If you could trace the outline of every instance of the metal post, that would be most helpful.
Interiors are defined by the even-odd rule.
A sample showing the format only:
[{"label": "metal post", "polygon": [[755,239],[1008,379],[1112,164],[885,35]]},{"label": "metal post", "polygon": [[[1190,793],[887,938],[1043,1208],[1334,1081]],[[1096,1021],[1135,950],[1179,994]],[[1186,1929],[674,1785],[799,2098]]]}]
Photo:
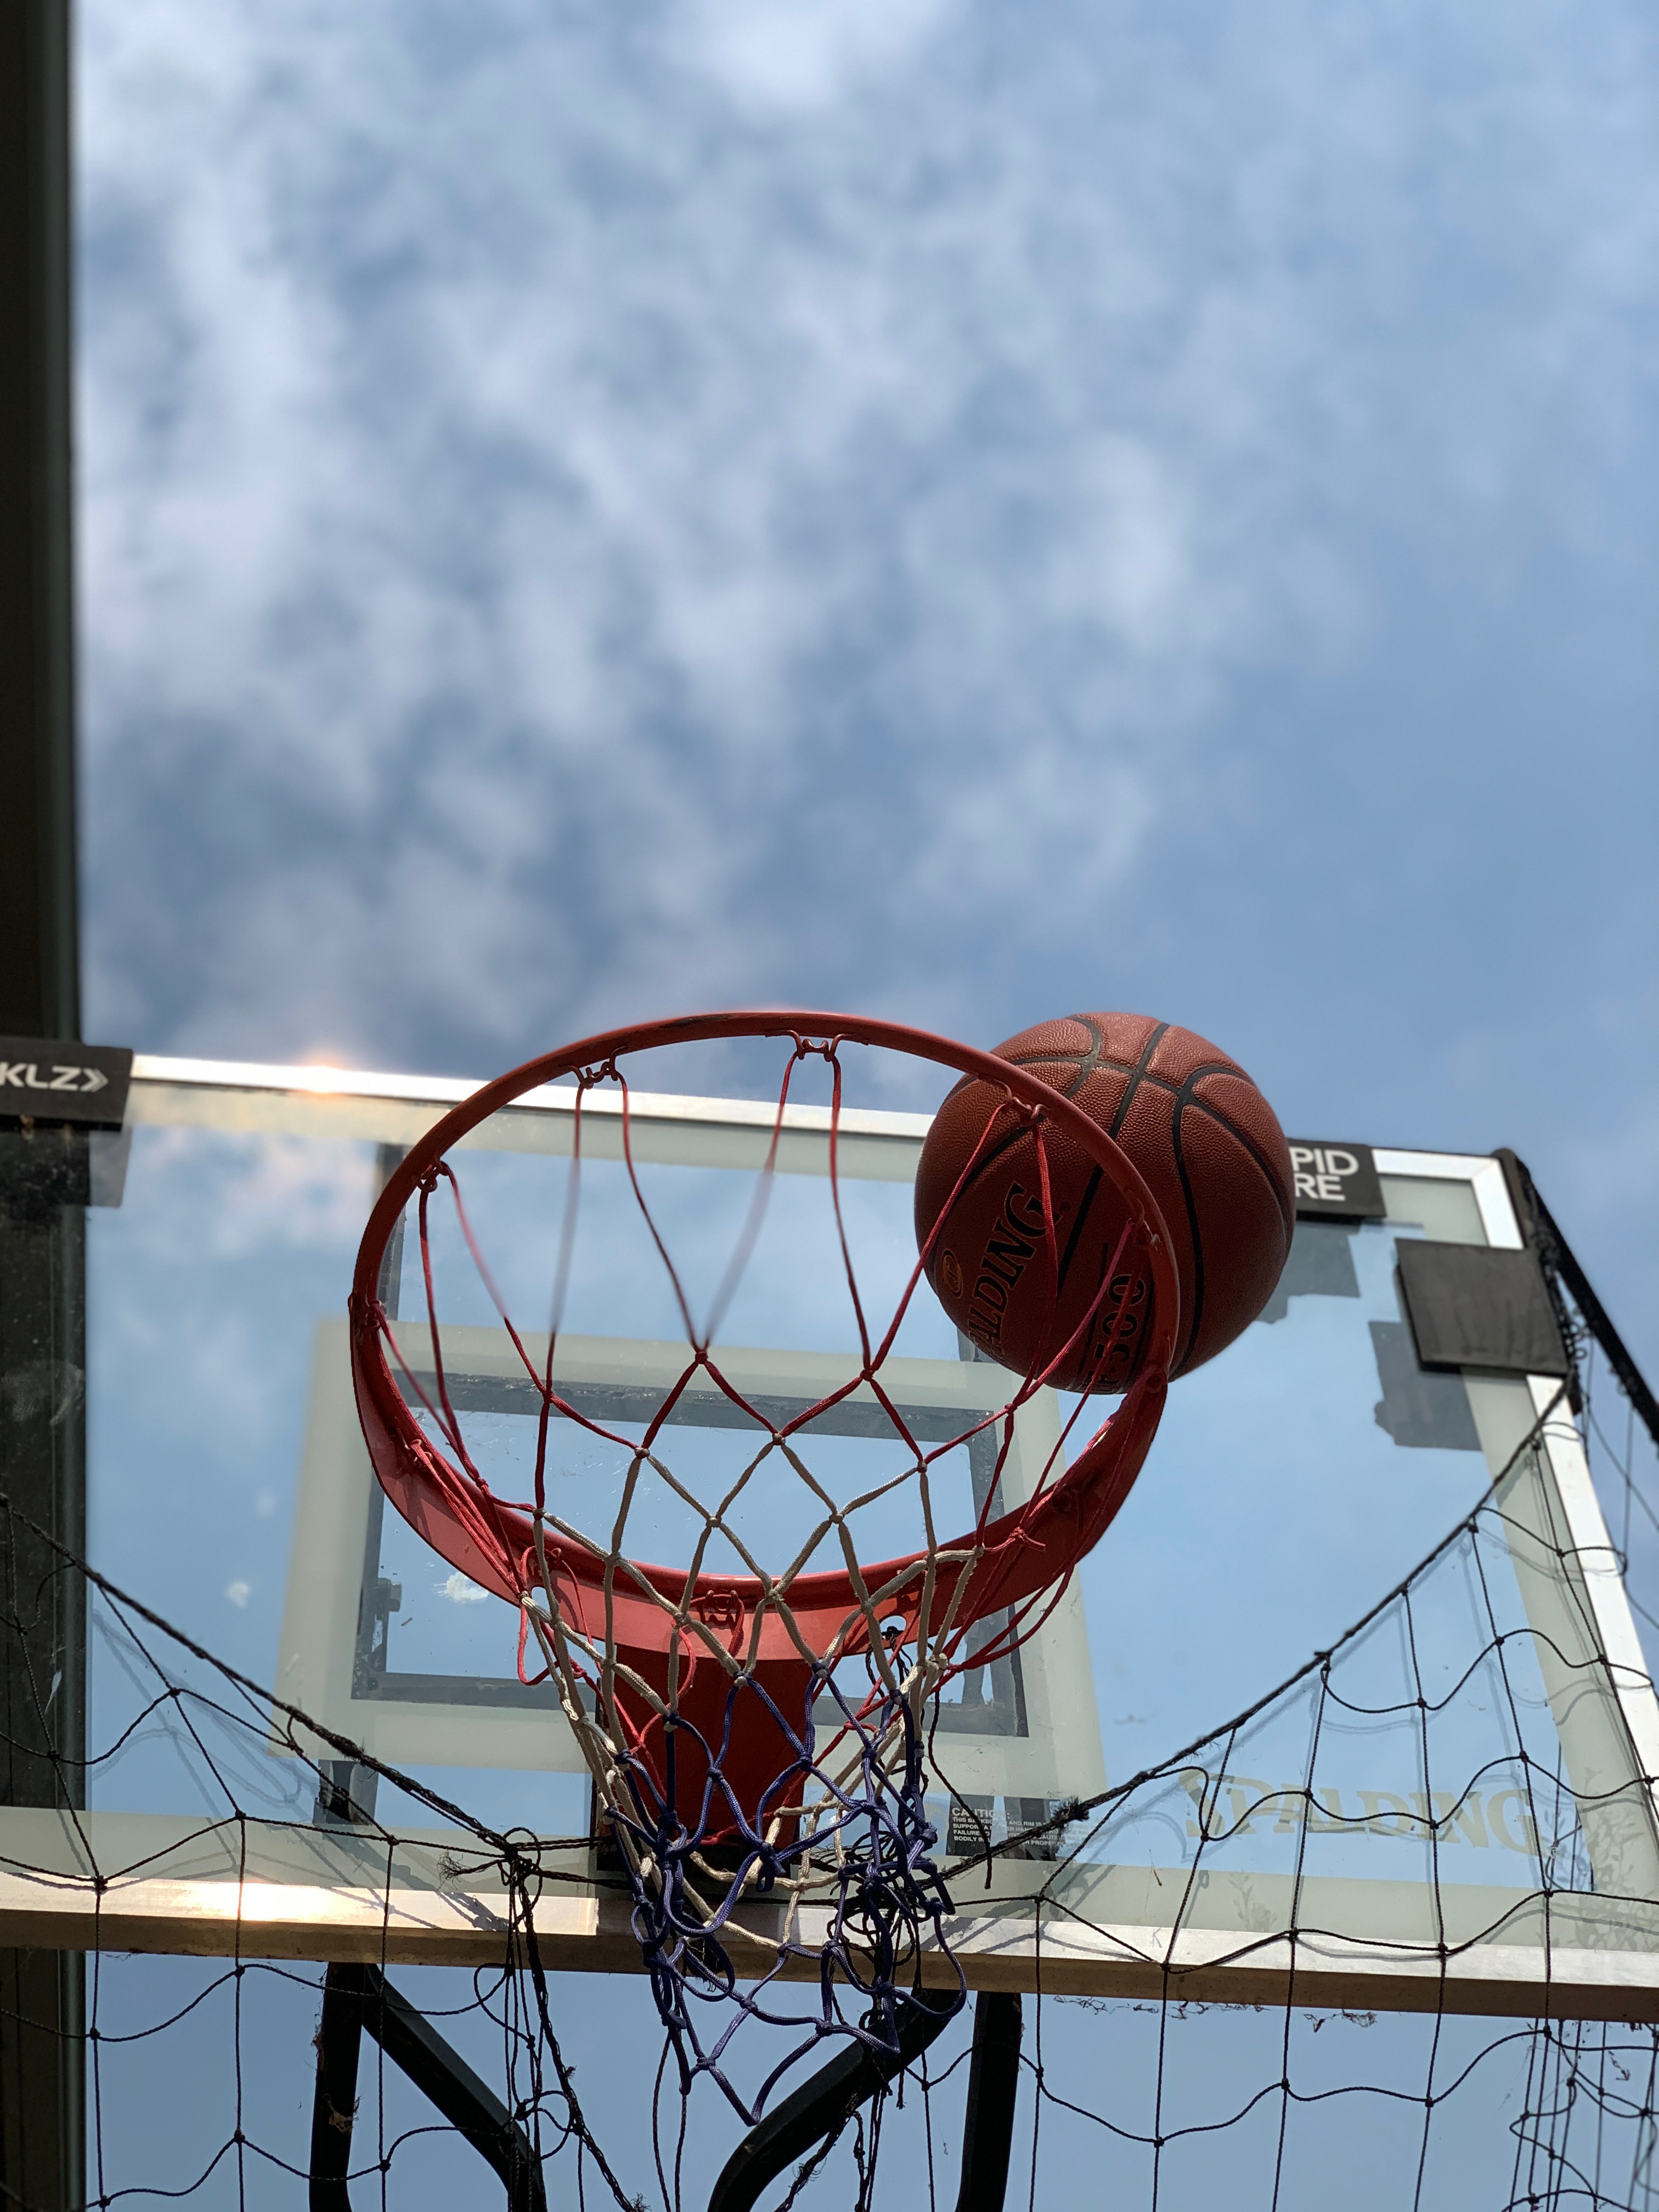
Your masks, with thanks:
[{"label": "metal post", "polygon": [[[0,12],[0,1035],[72,1039],[79,1035],[75,809],[70,386],[71,195],[69,0],[11,0]],[[84,1221],[80,1206],[8,1206],[0,1217],[0,1486],[17,1507],[76,1552],[84,1551]],[[75,1954],[0,1951],[0,2202],[62,2212],[84,2203],[83,1961]],[[3,1647],[5,1745],[0,1760],[0,1795],[12,1803],[50,1804],[79,1798],[84,1742],[83,1593],[10,1522],[3,1531],[8,1601],[17,1625]]]},{"label": "metal post", "polygon": [[328,1966],[318,2037],[309,2191],[310,2212],[352,2212],[349,2185],[362,2033],[366,2027],[385,2053],[496,2173],[505,2191],[507,2212],[548,2212],[540,2158],[526,2130],[420,2012],[372,1964],[337,1964]]},{"label": "metal post", "polygon": [[1021,1998],[1017,1992],[981,1991],[976,2001],[963,2130],[963,2152],[957,2212],[1003,2212],[1010,2164],[1019,2081],[1023,2021]]}]

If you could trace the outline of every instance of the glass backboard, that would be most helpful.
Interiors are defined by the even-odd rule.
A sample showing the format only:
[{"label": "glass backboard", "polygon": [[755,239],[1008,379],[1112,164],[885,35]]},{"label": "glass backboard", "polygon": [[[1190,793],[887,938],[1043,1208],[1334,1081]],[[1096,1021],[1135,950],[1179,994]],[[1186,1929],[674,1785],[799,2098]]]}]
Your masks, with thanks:
[{"label": "glass backboard", "polygon": [[[971,1979],[1122,1994],[1188,1974],[1195,1994],[1250,1999],[1297,1976],[1334,2000],[1427,2003],[1461,1978],[1468,2008],[1534,2009],[1543,1979],[1586,2012],[1653,2013],[1659,1850],[1648,1777],[1659,1770],[1659,1713],[1559,1370],[1425,1364],[1400,1255],[1414,1244],[1522,1255],[1522,1236],[1499,1165],[1482,1157],[1309,1145],[1298,1152],[1306,1214],[1268,1310],[1228,1351],[1176,1385],[1148,1464],[1115,1523],[1027,1645],[951,1686],[937,1718],[928,1797],[943,1864],[964,1868],[957,1946]],[[588,1886],[586,1773],[551,1691],[519,1680],[514,1614],[434,1555],[386,1504],[371,1474],[352,1401],[343,1305],[364,1219],[392,1163],[471,1086],[411,1079],[139,1059],[121,1201],[91,1212],[88,1277],[89,1546],[94,1564],[176,1627],[318,1723],[322,1782],[280,1733],[216,1744],[149,1694],[117,1613],[94,1608],[87,1812],[5,1811],[5,1911],[70,1941],[94,1906],[127,1948],[211,1949],[230,1936],[293,1955],[349,1955],[372,1936],[384,1955],[460,1963],[500,1941],[499,1874],[348,1743],[495,1829],[562,1838],[546,1930],[561,1965],[631,1964],[624,1911]],[[725,1363],[754,1396],[783,1410],[816,1399],[856,1347],[836,1266],[822,1104],[790,1109],[771,1206],[719,1333]],[[676,1356],[681,1326],[629,1207],[615,1125],[590,1108],[584,1202],[589,1231],[560,1339],[560,1385],[623,1429]],[[712,1250],[744,1212],[772,1127],[772,1099],[661,1094],[634,1097],[634,1152],[669,1237]],[[464,1156],[471,1218],[504,1285],[526,1312],[544,1298],[552,1207],[570,1150],[571,1095],[544,1091],[492,1121]],[[845,1117],[839,1171],[861,1276],[890,1307],[915,1255],[910,1188],[928,1115],[870,1109]],[[922,1285],[886,1378],[921,1433],[948,1436],[1009,1385],[959,1338]],[[508,1462],[535,1426],[510,1346],[476,1283],[441,1314],[450,1389]],[[867,1489],[889,1445],[856,1401],[812,1439],[829,1486]],[[689,1481],[717,1484],[735,1443],[723,1400],[690,1392],[673,1434]],[[1048,1391],[1024,1408],[1002,1480],[1011,1498],[1034,1477],[1073,1408]],[[603,1517],[623,1469],[580,1433],[556,1455],[561,1492]],[[940,1497],[966,1522],[983,1502],[991,1461],[967,1446],[940,1464]],[[389,1306],[415,1312],[416,1246],[406,1238],[386,1285]],[[688,1540],[669,1499],[650,1527],[665,1559]],[[1364,1156],[1371,1196],[1346,1212],[1341,1167]],[[787,1542],[759,1498],[748,1540]]]}]

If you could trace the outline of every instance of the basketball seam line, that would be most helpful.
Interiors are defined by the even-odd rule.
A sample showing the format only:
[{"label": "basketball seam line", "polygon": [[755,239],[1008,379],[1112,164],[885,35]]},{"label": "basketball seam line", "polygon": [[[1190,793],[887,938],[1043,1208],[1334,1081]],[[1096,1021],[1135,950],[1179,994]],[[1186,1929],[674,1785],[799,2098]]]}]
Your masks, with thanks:
[{"label": "basketball seam line", "polygon": [[[1171,1370],[1178,1372],[1194,1346],[1205,1304],[1205,1262],[1194,1191],[1185,1157],[1182,1125],[1186,1111],[1196,1111],[1231,1136],[1256,1166],[1273,1198],[1283,1227],[1290,1226],[1291,1216],[1269,1162],[1253,1138],[1218,1106],[1197,1095],[1195,1086],[1208,1075],[1231,1074],[1249,1083],[1244,1070],[1226,1058],[1201,1065],[1178,1079],[1151,1069],[1147,1063],[1172,1025],[1167,1022],[1157,1024],[1135,1061],[1116,1060],[1105,1054],[1103,1033],[1091,1019],[1080,1014],[1070,1017],[1094,1040],[1087,1054],[1058,1050],[1007,1056],[1012,1066],[1070,1065],[1076,1073],[1060,1095],[1074,1100],[1093,1073],[1104,1069],[1128,1076],[1107,1133],[1115,1142],[1137,1091],[1145,1081],[1170,1094],[1171,1107],[1171,1146],[1188,1221],[1194,1291],[1193,1312],[1185,1331],[1182,1355]],[[1055,1299],[1062,1297],[1077,1246],[1103,1176],[1097,1163],[1076,1215],[1056,1274]],[[970,1180],[975,1184],[1000,1155],[1030,1130],[1019,1126],[988,1155]]]},{"label": "basketball seam line", "polygon": [[1031,1054],[1011,1060],[1011,1064],[1027,1067],[1045,1063],[1078,1066],[1081,1073],[1062,1094],[1073,1098],[1090,1073],[1104,1069],[1131,1076],[1108,1133],[1115,1138],[1136,1086],[1146,1081],[1170,1093],[1176,1115],[1187,1107],[1199,1110],[1236,1139],[1255,1162],[1267,1184],[1283,1226],[1289,1227],[1294,1216],[1284,1198],[1269,1160],[1249,1133],[1216,1103],[1194,1094],[1192,1087],[1208,1076],[1223,1073],[1236,1075],[1247,1083],[1251,1080],[1237,1064],[1226,1060],[1204,1064],[1179,1080],[1126,1060],[1060,1051]]},{"label": "basketball seam line", "polygon": [[1293,1211],[1287,1206],[1268,1162],[1250,1134],[1215,1103],[1190,1092],[1189,1086],[1218,1070],[1208,1066],[1196,1070],[1176,1091],[1176,1115],[1187,1109],[1200,1111],[1235,1139],[1255,1163],[1267,1183],[1284,1226],[1289,1228],[1293,1221]]},{"label": "basketball seam line", "polygon": [[1144,1048],[1127,1081],[1108,1133],[1115,1142],[1138,1089],[1146,1078],[1151,1058],[1171,1025],[1166,1022],[1157,1025]]},{"label": "basketball seam line", "polygon": [[1187,1212],[1191,1249],[1194,1291],[1193,1312],[1180,1358],[1171,1363],[1171,1374],[1179,1373],[1195,1343],[1205,1301],[1205,1261],[1195,1199],[1184,1156],[1182,1133],[1183,1113],[1189,1102],[1178,1099],[1171,1114],[1171,1139],[1172,1149]]},{"label": "basketball seam line", "polygon": [[1075,1019],[1086,1030],[1093,1041],[1091,1053],[1079,1060],[1077,1074],[1063,1095],[1070,1098],[1075,1097],[1094,1070],[1102,1064],[1105,1048],[1104,1034],[1091,1018],[1076,1015]]},{"label": "basketball seam line", "polygon": [[[1073,1081],[1063,1095],[1073,1098],[1103,1062],[1105,1039],[1100,1028],[1085,1015],[1072,1016],[1094,1040],[1093,1051],[1080,1063]],[[1108,1135],[1115,1141],[1146,1063],[1171,1025],[1165,1022],[1157,1025],[1142,1050],[1139,1066],[1126,1085]],[[1070,1264],[1086,1216],[1103,1176],[1097,1163],[1068,1242],[1065,1260],[1058,1273],[1055,1292],[1056,1306],[1063,1295]]]},{"label": "basketball seam line", "polygon": [[1085,1194],[1079,1204],[1065,1252],[1060,1260],[1056,1279],[1056,1304],[1063,1294],[1079,1239],[1103,1177],[1103,1170],[1097,1163],[1094,1163]]},{"label": "basketball seam line", "polygon": [[[1079,1072],[1062,1094],[1074,1098],[1093,1073],[1105,1067],[1128,1076],[1108,1133],[1115,1141],[1138,1087],[1146,1080],[1171,1096],[1171,1146],[1187,1217],[1192,1259],[1193,1311],[1185,1331],[1182,1354],[1171,1371],[1178,1371],[1194,1346],[1205,1305],[1205,1261],[1194,1192],[1185,1158],[1182,1126],[1185,1112],[1196,1109],[1234,1139],[1257,1168],[1273,1200],[1283,1228],[1289,1225],[1288,1209],[1269,1163],[1250,1135],[1216,1105],[1195,1094],[1195,1085],[1206,1076],[1225,1073],[1250,1080],[1231,1060],[1206,1063],[1178,1080],[1151,1070],[1146,1064],[1171,1025],[1165,1022],[1154,1031],[1135,1062],[1111,1060],[1098,1048],[1103,1041],[1097,1026],[1084,1015],[1073,1018],[1096,1039],[1096,1048],[1087,1054],[1058,1052],[1023,1054],[1011,1063],[1025,1066],[1045,1062],[1073,1065]],[[1093,1180],[1075,1223],[1057,1281],[1057,1296],[1061,1292],[1095,1183]]]}]

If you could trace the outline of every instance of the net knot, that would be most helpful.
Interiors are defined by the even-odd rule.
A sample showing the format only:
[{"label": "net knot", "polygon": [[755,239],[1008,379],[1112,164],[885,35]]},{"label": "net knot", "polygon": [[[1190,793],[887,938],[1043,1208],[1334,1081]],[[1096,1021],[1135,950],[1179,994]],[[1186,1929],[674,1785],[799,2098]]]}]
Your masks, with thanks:
[{"label": "net knot", "polygon": [[736,1587],[726,1585],[700,1590],[693,1601],[692,1610],[702,1623],[711,1629],[729,1631],[727,1649],[736,1651],[747,1619],[747,1607]]},{"label": "net knot", "polygon": [[821,1040],[800,1031],[792,1032],[794,1046],[794,1057],[797,1060],[815,1055],[832,1063],[837,1057],[842,1039],[838,1035],[830,1035]]}]

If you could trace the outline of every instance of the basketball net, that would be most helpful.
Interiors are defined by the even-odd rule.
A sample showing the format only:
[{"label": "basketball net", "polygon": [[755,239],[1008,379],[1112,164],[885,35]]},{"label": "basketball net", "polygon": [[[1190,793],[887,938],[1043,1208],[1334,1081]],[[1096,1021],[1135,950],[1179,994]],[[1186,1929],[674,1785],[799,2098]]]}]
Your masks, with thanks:
[{"label": "basketball net", "polygon": [[[453,1566],[517,1609],[519,1679],[551,1684],[592,1779],[601,1860],[628,1888],[635,1932],[686,2087],[706,2070],[751,2124],[779,2076],[825,2036],[847,2035],[896,2053],[908,2008],[939,2011],[939,1984],[963,1992],[945,1926],[952,1911],[926,1800],[950,1790],[933,1750],[941,1695],[955,1679],[1007,1656],[1043,1624],[1127,1493],[1158,1426],[1178,1322],[1178,1295],[1163,1222],[1133,1166],[1087,1116],[1025,1071],[919,1031],[847,1017],[775,1013],[714,1015],[602,1036],[527,1065],[477,1093],[415,1146],[386,1182],[362,1240],[351,1302],[353,1371],[362,1425],[379,1480],[400,1513]],[[956,1186],[963,1189],[991,1148],[1021,1128],[1036,1134],[1044,1226],[1021,1289],[1054,1305],[1061,1276],[1046,1146],[1056,1132],[1084,1147],[1125,1200],[1125,1221],[1083,1322],[991,1411],[963,1413],[961,1433],[939,1441],[918,1437],[884,1376],[951,1208],[943,1208],[885,1321],[867,1311],[842,1198],[844,1054],[849,1043],[902,1054],[995,1084],[1001,1100]],[[777,1038],[783,1060],[770,1136],[749,1207],[702,1315],[638,1170],[627,1062],[642,1051],[718,1038]],[[802,1068],[811,1061],[828,1071],[827,1188],[856,1346],[836,1387],[781,1419],[722,1368],[718,1334],[762,1231]],[[684,1328],[685,1362],[631,1433],[580,1410],[560,1384],[557,1352],[580,1233],[584,1133],[602,1097],[637,1212]],[[527,1091],[573,1083],[570,1159],[551,1264],[551,1313],[544,1353],[508,1310],[467,1204],[453,1148]],[[506,1331],[535,1410],[536,1443],[529,1494],[512,1498],[453,1401],[439,1314],[439,1245],[464,1253]],[[1121,1402],[1066,1464],[1065,1453],[1089,1400],[1079,1397],[1023,1504],[995,1510],[1018,1415],[1097,1329],[1103,1375],[1119,1350],[1127,1299],[1111,1319],[1108,1286],[1127,1269],[1143,1273],[1153,1294],[1146,1347]],[[855,1394],[873,1402],[902,1465],[847,1503],[814,1467],[814,1425]],[[737,1471],[712,1506],[675,1466],[675,1414],[690,1390],[720,1393],[722,1424],[750,1430]],[[580,1436],[623,1455],[621,1502],[607,1530],[580,1525],[549,1501],[549,1460]],[[940,1462],[978,1437],[994,1440],[996,1473],[972,1526],[939,1535]],[[801,1533],[790,1559],[760,1557],[744,1531],[744,1498],[783,1477],[799,1485]],[[668,1567],[636,1558],[629,1528],[654,1486],[694,1516],[698,1533],[688,1561]],[[750,2015],[799,2032],[753,2096],[739,2092],[723,2062],[732,2033]],[[396,1225],[412,1207],[425,1312],[394,1322],[380,1296],[383,1263]],[[900,1558],[870,1560],[859,1544],[860,1516],[914,1500],[915,1546]],[[817,1996],[804,2008],[783,1984],[811,1977]],[[723,1546],[743,1563],[740,1574],[711,1569]],[[825,1547],[841,1564],[808,1567]]]}]

